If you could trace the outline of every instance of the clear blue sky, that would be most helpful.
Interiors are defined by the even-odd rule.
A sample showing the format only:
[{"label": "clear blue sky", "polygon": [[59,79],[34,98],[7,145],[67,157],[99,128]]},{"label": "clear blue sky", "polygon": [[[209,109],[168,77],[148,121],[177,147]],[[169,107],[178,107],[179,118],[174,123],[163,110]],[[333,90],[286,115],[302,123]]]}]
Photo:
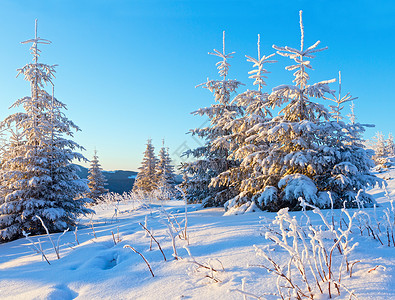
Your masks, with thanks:
[{"label": "clear blue sky", "polygon": [[[391,1],[325,1],[321,0],[257,1],[203,1],[145,0],[137,1],[97,0],[93,1],[38,0],[34,1],[0,0],[0,35],[1,39],[0,72],[0,119],[13,112],[7,109],[15,100],[29,94],[29,84],[21,78],[15,78],[16,70],[31,60],[28,47],[19,43],[34,36],[34,18],[39,19],[39,36],[51,40],[54,44],[42,46],[41,62],[58,65],[55,92],[57,98],[68,105],[67,116],[83,129],[74,139],[87,149],[83,154],[90,159],[96,146],[102,166],[108,170],[119,169],[136,170],[140,163],[147,138],[152,138],[157,151],[164,137],[175,162],[180,161],[176,152],[198,146],[198,142],[185,133],[190,129],[201,125],[205,120],[189,113],[214,101],[209,91],[194,86],[206,80],[219,78],[215,66],[217,59],[206,54],[214,48],[221,50],[222,45],[222,31],[226,30],[226,47],[228,51],[236,51],[228,77],[247,83],[246,88],[252,88],[247,73],[252,65],[245,61],[244,55],[256,56],[257,33],[261,34],[261,53],[273,53],[272,45],[299,47],[300,35],[298,24],[298,10],[303,9],[305,32],[305,45],[309,46],[319,39],[329,50],[318,54],[312,65],[315,70],[310,73],[311,83],[337,77],[337,71],[342,70],[343,89],[360,98],[355,103],[358,122],[376,124],[376,128],[368,130],[364,137],[368,138],[378,131],[395,133],[395,98],[392,88],[395,77],[395,3]],[[292,75],[283,68],[290,63],[287,59],[277,56],[279,63],[270,66],[267,91],[278,85],[291,83]]]}]

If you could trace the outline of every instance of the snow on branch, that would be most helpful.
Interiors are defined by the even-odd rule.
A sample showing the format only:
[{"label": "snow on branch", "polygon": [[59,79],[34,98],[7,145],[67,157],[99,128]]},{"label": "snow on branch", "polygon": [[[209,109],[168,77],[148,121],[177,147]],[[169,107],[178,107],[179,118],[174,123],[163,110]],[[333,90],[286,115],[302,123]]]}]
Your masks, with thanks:
[{"label": "snow on branch", "polygon": [[38,21],[39,20],[35,19],[35,37],[32,39],[31,39],[21,42],[23,44],[32,43],[32,45],[30,49],[33,56],[33,60],[34,60],[36,64],[39,56],[41,51],[38,48],[38,44],[51,44],[52,42],[48,40],[40,38],[37,34],[38,25]]},{"label": "snow on branch", "polygon": [[333,93],[333,98],[323,97],[324,99],[332,101],[336,103],[336,105],[328,105],[331,109],[330,113],[331,113],[334,119],[338,122],[343,119],[344,119],[341,114],[341,110],[344,108],[343,103],[351,101],[352,103],[352,109],[351,107],[352,114],[350,115],[351,121],[353,124],[355,122],[354,107],[354,105],[352,101],[358,99],[358,97],[352,97],[349,92],[344,96],[342,98],[341,93],[341,73],[339,70],[339,82],[338,80],[339,85],[339,89],[338,96],[335,96]]},{"label": "snow on branch", "polygon": [[297,64],[286,67],[287,70],[292,70],[299,69],[294,74],[295,78],[294,82],[301,88],[307,86],[307,81],[309,78],[305,70],[305,68],[313,69],[310,64],[310,61],[305,60],[304,58],[314,58],[313,53],[319,52],[327,49],[327,47],[316,49],[320,42],[319,40],[311,46],[304,50],[304,28],[302,18],[302,10],[299,14],[300,16],[301,43],[301,49],[299,50],[287,46],[283,47],[279,47],[273,44],[273,48],[276,49],[278,54],[285,57],[288,57],[296,62]]},{"label": "snow on branch", "polygon": [[227,61],[228,59],[233,57],[232,55],[236,53],[234,52],[233,52],[226,54],[225,51],[225,31],[223,31],[223,49],[222,53],[219,51],[215,49],[212,50],[215,52],[209,52],[210,55],[214,55],[220,57],[222,60],[216,63],[216,65],[219,71],[219,74],[224,77],[224,80],[226,78],[230,65]]},{"label": "snow on branch", "polygon": [[268,63],[274,63],[278,61],[274,60],[268,60],[276,54],[274,53],[270,55],[261,57],[260,54],[260,36],[258,33],[258,40],[257,44],[258,48],[258,58],[256,59],[246,55],[247,61],[253,63],[253,67],[256,68],[248,72],[251,76],[249,76],[250,79],[254,79],[254,81],[253,85],[258,85],[258,89],[259,91],[263,88],[261,87],[266,85],[266,82],[262,79],[268,77],[263,74],[271,73],[262,67],[265,65],[263,64]]},{"label": "snow on branch", "polygon": [[305,94],[306,94],[311,97],[322,98],[323,98],[326,93],[332,94],[335,92],[327,85],[330,83],[332,83],[336,81],[335,79],[331,79],[331,80],[322,81],[306,87],[304,90]]}]

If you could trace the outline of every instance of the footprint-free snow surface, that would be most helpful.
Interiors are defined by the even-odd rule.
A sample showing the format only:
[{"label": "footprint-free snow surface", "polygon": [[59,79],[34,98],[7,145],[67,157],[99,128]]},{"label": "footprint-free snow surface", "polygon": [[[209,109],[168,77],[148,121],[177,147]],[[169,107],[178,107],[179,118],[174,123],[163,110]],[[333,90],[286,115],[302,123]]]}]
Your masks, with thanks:
[{"label": "footprint-free snow surface", "polygon": [[[244,291],[266,299],[277,299],[270,293],[276,293],[276,277],[260,265],[270,266],[263,257],[257,256],[253,245],[270,252],[272,257],[281,263],[287,261],[287,253],[265,237],[265,232],[276,217],[276,213],[256,212],[239,215],[225,216],[223,208],[204,209],[197,205],[188,205],[187,242],[184,238],[185,207],[183,201],[170,201],[163,203],[150,203],[148,207],[138,202],[131,201],[117,204],[102,204],[95,207],[96,213],[92,219],[85,217],[80,220],[77,232],[69,231],[59,239],[59,260],[47,236],[35,236],[30,239],[39,247],[39,240],[50,265],[35,251],[31,242],[24,238],[0,245],[0,299],[243,299],[243,294],[235,290],[241,290],[244,281]],[[352,243],[359,242],[349,257],[349,261],[357,261],[353,267],[352,277],[344,276],[342,283],[360,299],[395,299],[395,246],[389,247],[385,233],[381,234],[382,242],[367,234],[361,235],[356,224],[351,233]],[[388,182],[388,194],[378,187],[369,191],[377,200],[378,208],[363,209],[371,218],[383,223],[384,209],[391,209],[391,198],[395,200],[395,171],[379,174]],[[166,260],[156,244],[139,223],[145,224],[162,247]],[[301,212],[289,212],[301,223],[306,222],[306,216]],[[306,211],[312,222],[318,224],[322,220],[311,211]],[[150,264],[154,278],[143,258],[125,245],[129,245],[142,254]],[[168,226],[173,233],[178,260],[174,258],[173,245]],[[334,219],[339,221],[341,210],[333,210]],[[55,247],[60,234],[51,234]],[[335,299],[348,299],[348,293],[343,293]],[[326,210],[323,214],[331,218],[333,212]],[[319,299],[326,299],[329,295],[323,294]],[[174,232],[182,229],[177,237]],[[169,218],[175,226],[169,225]],[[349,209],[350,214],[357,211]]]}]

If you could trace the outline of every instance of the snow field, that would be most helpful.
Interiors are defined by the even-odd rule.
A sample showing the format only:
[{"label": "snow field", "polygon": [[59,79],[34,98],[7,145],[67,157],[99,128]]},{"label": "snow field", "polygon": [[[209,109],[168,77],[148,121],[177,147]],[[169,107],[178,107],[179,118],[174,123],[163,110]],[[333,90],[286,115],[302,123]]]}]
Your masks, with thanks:
[{"label": "snow field", "polygon": [[[189,249],[194,258],[189,257],[187,250],[182,247],[187,246],[187,241],[176,238],[176,244],[179,260],[173,259],[171,242],[163,216],[159,212],[162,208],[175,216],[183,228],[184,202],[170,201],[162,205],[155,203],[150,204],[150,209],[140,207],[138,203],[126,202],[118,204],[118,218],[114,218],[114,205],[102,204],[95,207],[96,213],[92,220],[97,238],[94,238],[89,218],[82,218],[77,232],[80,245],[76,245],[73,232],[68,232],[61,238],[60,259],[57,259],[51,244],[46,236],[36,236],[31,238],[36,242],[40,239],[45,253],[51,265],[42,260],[40,254],[33,252],[29,241],[22,239],[0,245],[0,299],[92,299],[96,298],[109,299],[243,299],[243,295],[233,290],[242,288],[242,281],[245,280],[245,291],[266,299],[276,299],[276,296],[264,295],[276,292],[276,277],[257,265],[270,266],[264,258],[256,256],[253,245],[269,251],[272,258],[282,264],[287,261],[287,254],[281,247],[264,238],[265,232],[277,213],[258,212],[223,217],[224,212],[222,208],[203,209],[198,205],[188,205],[188,223]],[[395,299],[395,284],[394,277],[395,263],[394,256],[395,248],[382,244],[365,233],[361,236],[358,228],[354,226],[350,237],[358,244],[349,257],[349,261],[360,261],[353,266],[353,274],[351,278],[344,274],[342,281],[347,288],[354,291],[358,299]],[[377,219],[382,220],[383,210],[391,205],[381,189],[377,188],[370,191],[380,205],[376,210]],[[149,252],[150,239],[138,223],[144,223],[147,215],[147,229],[153,229],[153,234],[160,244],[167,258],[166,263],[154,242]],[[143,254],[151,265],[155,277],[152,277],[145,263],[140,256],[124,246],[130,245]],[[300,224],[305,225],[307,220],[302,212],[289,212]],[[306,211],[313,225],[321,223],[320,218],[311,211]],[[392,196],[395,189],[395,181],[390,179],[388,189]],[[111,233],[114,232],[116,241],[118,227],[121,241],[115,245]],[[337,223],[341,214],[340,210],[334,210],[334,218]],[[329,209],[322,211],[329,221],[332,215]],[[334,254],[334,268],[339,266],[338,254]],[[203,267],[199,267],[197,263],[214,268],[217,272],[213,272]],[[363,209],[373,218],[375,209]],[[348,293],[343,293],[335,299],[348,299]],[[393,172],[381,175],[390,178],[395,178]],[[59,234],[52,234],[55,242]],[[326,299],[326,293],[318,299]],[[349,209],[350,214],[358,210]]]}]

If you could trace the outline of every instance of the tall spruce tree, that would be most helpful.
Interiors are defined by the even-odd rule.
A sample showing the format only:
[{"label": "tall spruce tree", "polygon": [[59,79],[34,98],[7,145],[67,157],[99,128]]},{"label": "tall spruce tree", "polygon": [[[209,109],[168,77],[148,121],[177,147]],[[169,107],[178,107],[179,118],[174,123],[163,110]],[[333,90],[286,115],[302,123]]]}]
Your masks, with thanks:
[{"label": "tall spruce tree", "polygon": [[225,49],[225,32],[223,32],[223,48],[222,53],[214,48],[214,52],[209,54],[217,56],[221,58],[217,65],[222,80],[208,80],[199,86],[206,88],[213,93],[217,103],[193,112],[194,115],[207,116],[211,124],[207,127],[194,129],[189,132],[205,140],[205,145],[195,149],[186,152],[185,155],[197,159],[190,163],[186,163],[182,165],[182,171],[190,176],[188,180],[183,182],[182,186],[186,191],[189,202],[203,202],[203,206],[221,206],[230,198],[234,196],[236,191],[233,187],[225,184],[220,186],[212,186],[211,182],[213,178],[235,166],[236,161],[228,158],[230,153],[227,148],[220,145],[214,145],[213,140],[227,135],[229,131],[223,126],[237,117],[243,111],[236,105],[231,104],[231,96],[241,84],[240,81],[227,79],[229,67],[228,59],[236,52],[226,54]]},{"label": "tall spruce tree", "polygon": [[158,160],[155,154],[151,139],[147,139],[147,145],[141,165],[139,168],[139,173],[138,173],[133,187],[133,191],[137,191],[150,192],[158,188],[158,181],[157,168]]},{"label": "tall spruce tree", "polygon": [[96,202],[97,202],[100,196],[108,192],[109,190],[105,188],[105,185],[107,185],[107,180],[104,175],[103,175],[101,166],[98,159],[97,151],[95,149],[93,159],[92,158],[90,167],[88,171],[89,175],[88,176],[88,186],[90,190],[90,191],[87,195],[87,197],[91,199]]},{"label": "tall spruce tree", "polygon": [[73,130],[80,130],[77,126],[65,116],[63,111],[67,106],[43,90],[46,84],[51,83],[55,70],[53,65],[49,65],[38,62],[39,54],[38,44],[50,44],[50,41],[42,39],[37,36],[37,20],[35,37],[22,43],[33,43],[30,49],[33,56],[33,63],[27,64],[17,71],[30,83],[31,95],[17,100],[11,107],[22,107],[24,111],[10,115],[1,124],[2,128],[14,128],[13,132],[19,132],[17,136],[13,135],[8,145],[6,154],[3,158],[1,172],[2,191],[1,196],[4,203],[0,205],[0,240],[7,241],[21,237],[23,231],[35,234],[45,233],[37,216],[41,217],[50,231],[58,231],[74,226],[77,216],[91,211],[83,207],[87,200],[81,196],[89,190],[86,183],[78,177],[76,166],[72,165],[72,160],[86,160],[77,150],[84,149],[70,139],[63,138],[66,136],[73,137]]},{"label": "tall spruce tree", "polygon": [[253,63],[253,68],[249,73],[249,78],[254,80],[253,85],[257,85],[257,90],[248,90],[236,96],[232,102],[243,110],[243,114],[240,117],[236,118],[224,126],[230,133],[226,136],[217,138],[213,143],[227,148],[232,159],[242,162],[220,174],[212,180],[212,184],[219,185],[229,185],[233,187],[238,191],[238,195],[227,204],[237,205],[236,203],[243,203],[252,197],[256,192],[261,190],[264,182],[261,178],[262,173],[260,163],[260,154],[265,152],[269,146],[268,142],[257,141],[254,137],[256,134],[256,125],[270,120],[271,114],[267,107],[267,103],[269,94],[261,90],[266,86],[265,77],[270,72],[265,69],[265,64],[277,62],[274,60],[269,60],[276,54],[265,55],[261,56],[260,45],[260,35],[258,35],[258,57],[254,58],[246,55],[247,61]]}]

